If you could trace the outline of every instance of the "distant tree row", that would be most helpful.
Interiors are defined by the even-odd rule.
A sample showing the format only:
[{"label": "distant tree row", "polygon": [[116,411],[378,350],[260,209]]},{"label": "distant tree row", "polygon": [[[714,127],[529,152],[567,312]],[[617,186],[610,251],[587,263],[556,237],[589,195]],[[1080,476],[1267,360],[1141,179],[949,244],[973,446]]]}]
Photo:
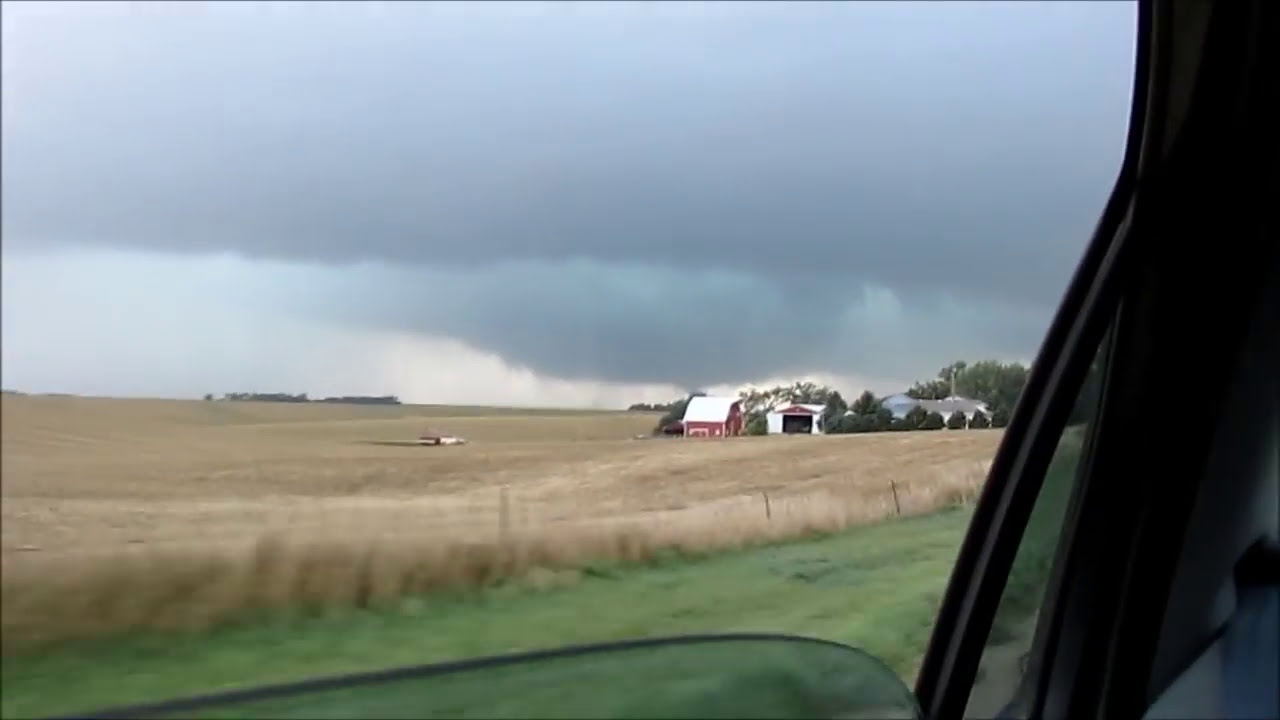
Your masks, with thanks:
[{"label": "distant tree row", "polygon": [[674,401],[666,403],[635,403],[627,408],[628,411],[643,412],[669,412],[676,403],[681,401]]},{"label": "distant tree row", "polygon": [[824,416],[825,430],[828,434],[840,434],[874,432],[955,429],[971,429],[1002,428],[1007,425],[1009,417],[1007,412],[998,409],[989,416],[981,411],[975,411],[971,419],[958,410],[947,417],[936,411],[928,411],[922,406],[914,406],[902,418],[896,418],[873,393],[866,391],[848,408],[851,412],[841,412],[838,407],[829,406]]},{"label": "distant tree row", "polygon": [[[310,399],[306,393],[297,394],[279,393],[236,392],[224,394],[221,399],[225,401],[283,402],[290,403],[309,403]],[[213,395],[206,395],[205,400],[213,400]]]},{"label": "distant tree row", "polygon": [[[822,421],[825,432],[834,434],[887,431],[1005,427],[1025,385],[1030,370],[1021,364],[985,360],[973,363],[957,361],[940,370],[936,378],[915,383],[905,394],[918,400],[939,400],[954,395],[983,402],[991,414],[978,412],[971,420],[961,413],[953,413],[950,418],[915,407],[906,417],[895,419],[879,398],[868,390],[849,405],[834,388],[807,381],[800,381],[767,389],[752,388],[739,392],[747,434],[765,434],[767,430],[766,412],[789,404],[812,404],[824,406]],[[695,392],[684,398],[667,403],[631,405],[630,410],[664,412],[653,431],[659,433],[682,418],[689,399],[706,393]]]},{"label": "distant tree row", "polygon": [[[994,411],[990,417],[979,411],[970,418],[959,412],[955,412],[949,417],[943,417],[939,412],[930,412],[919,406],[913,408],[900,418],[895,418],[892,412],[882,404],[882,400],[869,391],[865,391],[851,404],[847,404],[837,391],[832,391],[824,408],[821,420],[824,432],[828,434],[847,434],[877,432],[954,429],[980,429],[1005,427],[1008,422],[1008,413],[1001,410]],[[767,433],[766,410],[756,410],[748,418],[745,430],[748,435],[763,435]]]},{"label": "distant tree row", "polygon": [[397,396],[391,395],[385,396],[329,396],[312,401],[322,403],[374,405],[398,405],[402,404],[400,399]]},{"label": "distant tree row", "polygon": [[[344,404],[379,405],[400,405],[402,401],[395,395],[381,396],[334,396],[312,399],[306,394],[241,392],[225,393],[220,400],[228,401],[276,402],[293,403],[321,403]],[[213,394],[206,394],[203,399],[210,402],[215,399]]]}]

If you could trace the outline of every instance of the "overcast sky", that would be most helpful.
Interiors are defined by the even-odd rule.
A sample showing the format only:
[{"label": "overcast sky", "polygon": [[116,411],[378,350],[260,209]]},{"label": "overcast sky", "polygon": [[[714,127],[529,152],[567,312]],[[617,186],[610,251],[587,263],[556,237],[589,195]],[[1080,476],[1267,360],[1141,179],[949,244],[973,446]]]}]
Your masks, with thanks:
[{"label": "overcast sky", "polygon": [[1031,359],[1120,167],[1131,93],[1136,5],[1122,2],[652,3],[41,3],[3,4],[3,386],[22,390],[189,396],[238,390],[396,394],[413,401],[551,405],[620,405],[679,392],[806,376],[833,382],[846,391],[892,391],[958,358]]}]

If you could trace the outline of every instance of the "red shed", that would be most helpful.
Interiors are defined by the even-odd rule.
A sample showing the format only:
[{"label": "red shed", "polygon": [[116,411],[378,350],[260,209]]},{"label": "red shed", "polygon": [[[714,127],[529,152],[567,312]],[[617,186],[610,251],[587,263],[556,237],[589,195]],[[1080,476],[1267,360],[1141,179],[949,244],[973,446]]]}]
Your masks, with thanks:
[{"label": "red shed", "polygon": [[743,428],[743,419],[740,399],[733,397],[718,397],[698,396],[690,399],[686,407],[683,421],[685,437],[727,437],[741,435]]}]

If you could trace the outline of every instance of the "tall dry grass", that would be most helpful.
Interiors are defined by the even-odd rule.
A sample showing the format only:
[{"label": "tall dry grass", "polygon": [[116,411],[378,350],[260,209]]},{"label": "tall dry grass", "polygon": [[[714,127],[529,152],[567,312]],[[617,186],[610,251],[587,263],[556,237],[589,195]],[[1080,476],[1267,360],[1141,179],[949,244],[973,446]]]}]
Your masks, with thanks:
[{"label": "tall dry grass", "polygon": [[54,644],[140,630],[203,630],[266,610],[315,611],[373,607],[406,596],[456,589],[472,589],[521,578],[535,585],[575,579],[579,570],[594,566],[647,564],[674,556],[688,558],[836,532],[902,515],[915,515],[972,501],[986,476],[986,463],[977,463],[964,470],[841,495],[829,492],[766,499],[763,493],[713,505],[598,522],[562,522],[534,529],[511,527],[487,539],[460,541],[429,533],[362,542],[307,540],[268,534],[243,551],[144,551],[110,557],[68,556],[31,566],[6,569],[0,607],[3,651],[8,655]]}]

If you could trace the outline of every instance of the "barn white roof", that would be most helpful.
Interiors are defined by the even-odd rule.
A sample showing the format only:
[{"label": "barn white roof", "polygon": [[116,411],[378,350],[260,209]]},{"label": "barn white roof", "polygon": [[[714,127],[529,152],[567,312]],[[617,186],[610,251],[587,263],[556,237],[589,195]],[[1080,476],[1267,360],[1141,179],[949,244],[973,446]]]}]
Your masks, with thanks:
[{"label": "barn white roof", "polygon": [[683,422],[723,422],[727,420],[731,406],[740,400],[736,397],[725,397],[697,396],[689,400],[683,418]]},{"label": "barn white roof", "polygon": [[793,408],[802,408],[816,415],[823,415],[826,406],[818,404],[788,403],[784,403],[773,410],[771,414],[782,414],[783,411]]}]

